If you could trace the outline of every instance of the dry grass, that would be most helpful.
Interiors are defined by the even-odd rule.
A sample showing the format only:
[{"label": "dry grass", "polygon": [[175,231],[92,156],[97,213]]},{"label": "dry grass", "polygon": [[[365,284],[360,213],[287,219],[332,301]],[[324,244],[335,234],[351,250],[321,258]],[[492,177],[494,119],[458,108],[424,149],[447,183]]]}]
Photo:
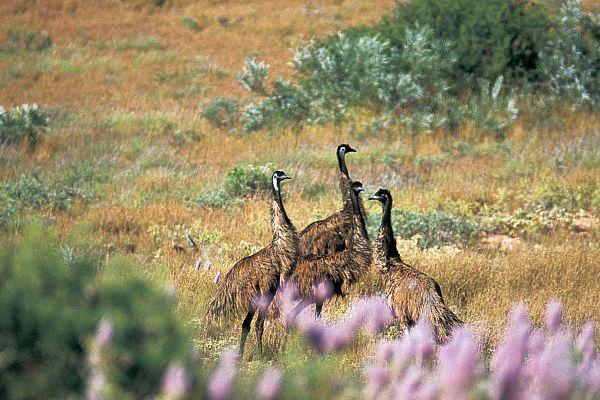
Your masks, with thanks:
[{"label": "dry grass", "polygon": [[[233,165],[270,162],[294,178],[283,190],[290,219],[300,228],[340,207],[333,149],[346,140],[360,151],[347,157],[351,175],[366,184],[369,193],[383,185],[392,189],[398,207],[414,210],[463,211],[498,202],[504,192],[507,211],[518,209],[538,184],[552,180],[567,188],[597,183],[600,165],[575,166],[557,175],[550,152],[557,144],[598,135],[599,116],[563,111],[561,126],[544,125],[532,115],[523,117],[511,130],[506,144],[512,147],[512,154],[497,151],[481,157],[468,156],[437,164],[416,164],[414,158],[444,153],[442,143],[469,142],[484,147],[496,144],[493,139],[470,127],[456,135],[444,132],[415,137],[399,129],[376,136],[351,136],[346,128],[312,127],[302,131],[298,147],[293,132],[259,132],[246,137],[213,130],[198,115],[202,102],[214,96],[246,96],[234,77],[247,54],[256,52],[271,65],[271,75],[289,75],[289,48],[313,36],[376,20],[393,6],[394,1],[363,2],[358,0],[298,2],[234,1],[173,1],[160,10],[144,2],[61,0],[38,2],[14,0],[0,4],[0,41],[11,28],[48,31],[56,44],[43,54],[23,51],[0,57],[0,104],[7,107],[35,101],[57,111],[50,133],[33,154],[24,149],[1,149],[0,179],[5,182],[32,171],[47,180],[63,181],[67,170],[91,163],[92,174],[83,184],[97,194],[90,204],[79,204],[65,212],[49,211],[63,235],[82,230],[99,243],[106,257],[123,255],[158,281],[171,281],[179,291],[181,312],[197,330],[198,343],[209,352],[237,340],[239,324],[231,323],[214,339],[201,323],[206,304],[215,290],[212,280],[215,270],[226,272],[235,261],[270,241],[267,196],[248,198],[243,206],[229,209],[206,209],[188,206],[187,201],[220,186],[225,172]],[[588,318],[600,323],[600,310],[596,297],[600,293],[599,244],[597,228],[583,237],[564,229],[530,237],[520,249],[507,252],[480,249],[476,243],[464,250],[421,251],[406,243],[401,250],[407,261],[438,279],[448,302],[464,320],[477,326],[492,343],[497,339],[508,311],[515,301],[525,301],[536,322],[540,322],[544,305],[553,297],[564,301],[566,319],[575,327]],[[220,237],[218,244],[208,241],[201,246],[205,254],[180,253],[175,246],[186,246],[177,226],[201,228]],[[184,145],[174,143],[175,132],[191,128],[200,138]],[[344,312],[349,299],[325,305],[325,315],[330,319]],[[196,272],[193,267],[198,254],[212,259],[213,270]],[[278,346],[281,330],[273,326],[266,331],[268,345],[272,350]],[[376,291],[376,272],[356,288],[356,293]],[[204,27],[198,33],[185,27],[180,19],[190,15]],[[366,347],[357,345],[347,362],[357,363]],[[368,213],[379,213],[378,207],[367,205]],[[152,235],[157,228],[173,234]],[[323,193],[306,194],[311,186]]]}]

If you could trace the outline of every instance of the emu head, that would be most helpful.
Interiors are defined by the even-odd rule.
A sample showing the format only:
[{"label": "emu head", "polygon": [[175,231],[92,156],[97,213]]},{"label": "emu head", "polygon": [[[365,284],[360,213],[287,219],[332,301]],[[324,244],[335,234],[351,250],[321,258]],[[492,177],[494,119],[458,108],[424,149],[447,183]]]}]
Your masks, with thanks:
[{"label": "emu head", "polygon": [[369,197],[369,200],[376,200],[380,202],[381,202],[382,206],[385,206],[387,203],[392,201],[392,197],[390,192],[388,191],[390,190],[380,188],[373,196]]},{"label": "emu head", "polygon": [[337,153],[338,157],[345,157],[343,156],[347,153],[353,152],[356,152],[356,150],[352,148],[347,144],[340,144],[337,149]]}]

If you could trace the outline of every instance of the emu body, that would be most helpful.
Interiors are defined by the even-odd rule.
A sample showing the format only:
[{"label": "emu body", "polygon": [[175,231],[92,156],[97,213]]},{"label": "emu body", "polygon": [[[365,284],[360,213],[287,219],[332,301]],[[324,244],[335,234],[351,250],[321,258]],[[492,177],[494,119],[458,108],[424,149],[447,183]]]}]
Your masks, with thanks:
[{"label": "emu body", "polygon": [[301,301],[293,312],[296,316],[304,307],[316,302],[316,314],[320,316],[324,298],[317,293],[319,284],[330,284],[333,292],[329,294],[345,295],[350,287],[368,270],[371,260],[371,249],[362,212],[359,203],[359,193],[363,190],[361,182],[355,182],[351,187],[352,220],[351,231],[348,247],[342,251],[321,255],[303,255],[298,259],[289,281],[297,288]]},{"label": "emu body", "polygon": [[391,223],[392,196],[386,189],[379,189],[370,200],[377,200],[381,202],[383,209],[382,220],[374,250],[374,262],[382,274],[382,282],[387,300],[394,313],[398,323],[402,326],[409,327],[417,323],[420,318],[425,318],[432,326],[438,340],[443,341],[448,337],[451,330],[455,325],[462,323],[458,318],[445,304],[439,284],[431,277],[405,263],[398,253]]},{"label": "emu body", "polygon": [[295,229],[288,217],[283,205],[280,189],[280,181],[290,178],[281,171],[276,171],[273,175],[272,179],[273,201],[271,207],[271,222],[273,234],[273,238],[270,244],[256,253],[238,261],[225,276],[217,289],[215,296],[209,305],[208,316],[212,318],[227,312],[235,314],[240,313],[245,313],[240,341],[240,354],[243,354],[246,338],[251,328],[251,323],[257,311],[258,315],[255,325],[259,350],[262,354],[262,337],[266,312],[282,281],[290,275],[298,256],[298,237]]},{"label": "emu body", "polygon": [[[348,247],[348,243],[353,221],[352,215],[351,182],[345,160],[345,154],[356,151],[346,144],[342,144],[337,147],[336,153],[339,169],[339,184],[342,197],[342,209],[322,220],[314,221],[301,231],[299,235],[300,255],[322,255],[342,251]],[[362,200],[359,200],[362,211]]]}]

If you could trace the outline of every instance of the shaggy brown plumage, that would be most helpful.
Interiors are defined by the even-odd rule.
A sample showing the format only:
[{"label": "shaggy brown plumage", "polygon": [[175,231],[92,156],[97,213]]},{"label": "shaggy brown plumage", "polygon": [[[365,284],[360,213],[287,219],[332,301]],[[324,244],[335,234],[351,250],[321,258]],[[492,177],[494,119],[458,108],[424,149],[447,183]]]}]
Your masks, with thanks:
[{"label": "shaggy brown plumage", "polygon": [[[342,209],[322,220],[315,221],[308,225],[305,229],[300,232],[299,237],[300,255],[308,255],[312,254],[317,255],[330,254],[335,252],[342,251],[348,246],[349,234],[352,228],[352,201],[350,188],[351,184],[345,160],[345,154],[356,151],[346,144],[340,144],[336,151],[340,173],[339,174],[339,184],[342,197]],[[362,200],[359,200],[361,209],[364,215]]]},{"label": "shaggy brown plumage", "polygon": [[298,294],[302,300],[293,313],[297,314],[302,308],[316,302],[316,312],[319,317],[324,299],[323,294],[318,293],[318,284],[330,284],[332,291],[329,295],[344,295],[355,282],[368,270],[371,260],[371,249],[363,215],[359,202],[359,193],[364,190],[360,182],[354,182],[351,187],[352,223],[348,247],[341,251],[323,255],[310,255],[300,256],[289,280],[298,289]]},{"label": "shaggy brown plumage", "polygon": [[244,344],[250,329],[253,316],[258,310],[258,315],[255,325],[257,336],[259,352],[262,352],[262,336],[266,312],[279,286],[291,273],[298,256],[298,236],[284,209],[280,191],[280,181],[290,178],[281,171],[276,171],[273,175],[272,179],[273,201],[271,207],[271,222],[273,234],[273,240],[269,245],[252,255],[244,258],[237,262],[225,276],[217,289],[215,296],[209,305],[207,315],[212,318],[226,312],[233,313],[247,313],[242,325],[242,333],[240,341],[240,354],[243,354]]},{"label": "shaggy brown plumage", "polygon": [[382,220],[374,250],[374,260],[376,265],[382,273],[382,280],[388,302],[394,313],[398,323],[402,326],[409,327],[417,323],[420,318],[425,318],[432,326],[437,339],[441,341],[445,341],[454,326],[462,323],[458,318],[445,304],[439,284],[431,277],[405,263],[398,253],[391,222],[392,197],[389,191],[385,189],[379,189],[370,200],[379,200],[383,207]]}]

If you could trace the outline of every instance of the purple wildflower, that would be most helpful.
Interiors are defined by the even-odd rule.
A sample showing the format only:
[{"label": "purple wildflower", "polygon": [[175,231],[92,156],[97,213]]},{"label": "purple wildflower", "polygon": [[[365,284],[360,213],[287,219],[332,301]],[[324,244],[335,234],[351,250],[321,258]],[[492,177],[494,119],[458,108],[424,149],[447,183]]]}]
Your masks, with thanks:
[{"label": "purple wildflower", "polygon": [[562,321],[562,314],[563,308],[561,303],[556,300],[552,300],[554,301],[549,302],[546,309],[545,316],[545,323],[548,330],[552,332],[557,330],[560,328]]},{"label": "purple wildflower", "polygon": [[203,268],[205,271],[209,271],[211,268],[212,264],[210,260],[208,259],[207,259],[204,264]]},{"label": "purple wildflower", "polygon": [[221,274],[220,270],[219,272],[218,270],[213,280],[213,282],[215,285],[219,283],[218,282]]},{"label": "purple wildflower", "polygon": [[259,312],[266,312],[269,307],[271,303],[273,298],[270,294],[257,294],[256,296],[255,294],[253,301],[254,305]]},{"label": "purple wildflower", "polygon": [[179,399],[186,396],[190,387],[190,383],[188,375],[184,367],[180,365],[171,363],[165,372],[162,383],[162,392],[167,399]]},{"label": "purple wildflower", "polygon": [[237,365],[239,357],[237,350],[234,348],[229,348],[222,353],[218,366],[210,377],[207,386],[209,398],[213,400],[225,400],[231,398],[233,384],[237,369]]},{"label": "purple wildflower", "polygon": [[326,280],[322,280],[314,289],[315,300],[319,302],[322,302],[328,299],[333,293],[333,286],[330,281]]},{"label": "purple wildflower", "polygon": [[479,342],[472,332],[465,326],[461,326],[456,329],[448,342],[439,350],[439,379],[445,394],[445,398],[454,399],[467,399],[473,384],[482,371],[482,365],[479,355]]},{"label": "purple wildflower", "polygon": [[533,395],[540,398],[549,399],[560,399],[569,398],[573,387],[573,383],[575,375],[572,355],[571,336],[565,331],[558,331],[553,335],[548,337],[544,347],[540,353],[532,353],[529,363],[528,369],[532,382],[532,387]]},{"label": "purple wildflower", "polygon": [[259,398],[265,400],[273,400],[277,398],[280,392],[281,387],[282,375],[278,370],[271,368],[265,371],[257,384],[256,391]]},{"label": "purple wildflower", "polygon": [[195,267],[196,271],[199,271],[201,262],[202,261],[202,257],[198,257],[197,262],[196,260]]},{"label": "purple wildflower", "polygon": [[382,365],[376,364],[365,367],[365,374],[367,378],[367,382],[364,391],[365,397],[368,399],[373,399],[377,398],[379,394],[382,390],[389,378],[389,373],[387,367]]},{"label": "purple wildflower", "polygon": [[491,365],[493,372],[491,377],[492,393],[492,398],[497,399],[518,399],[523,397],[522,388],[524,377],[523,360],[527,351],[532,327],[527,318],[524,305],[519,303],[511,311],[509,318],[509,324],[506,330],[503,342],[497,348],[492,360]]},{"label": "purple wildflower", "polygon": [[97,343],[100,347],[100,348],[104,348],[109,345],[112,340],[113,336],[113,327],[111,322],[104,318],[100,321],[96,331],[96,335],[95,335]]},{"label": "purple wildflower", "polygon": [[584,324],[584,325],[580,334],[577,339],[576,344],[577,350],[581,352],[582,356],[582,362],[581,364],[584,368],[590,366],[593,361],[597,357],[595,339],[595,327],[592,322],[588,322]]}]

